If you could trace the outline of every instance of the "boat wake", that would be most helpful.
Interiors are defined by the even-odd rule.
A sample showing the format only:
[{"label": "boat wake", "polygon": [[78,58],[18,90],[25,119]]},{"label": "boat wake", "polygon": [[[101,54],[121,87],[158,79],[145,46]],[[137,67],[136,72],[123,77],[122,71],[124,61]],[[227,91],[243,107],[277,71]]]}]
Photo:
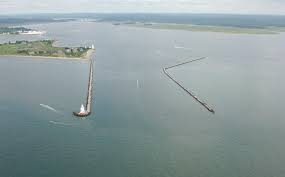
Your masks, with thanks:
[{"label": "boat wake", "polygon": [[57,125],[61,125],[70,126],[75,124],[61,122],[51,121],[49,121],[49,123]]},{"label": "boat wake", "polygon": [[175,49],[182,49],[187,50],[191,50],[191,48],[189,48],[181,46],[174,46]]},{"label": "boat wake", "polygon": [[57,113],[59,113],[57,110],[48,105],[42,104],[39,105],[42,106],[42,107]]},{"label": "boat wake", "polygon": [[139,87],[139,80],[138,79],[136,84],[137,86],[137,90]]}]

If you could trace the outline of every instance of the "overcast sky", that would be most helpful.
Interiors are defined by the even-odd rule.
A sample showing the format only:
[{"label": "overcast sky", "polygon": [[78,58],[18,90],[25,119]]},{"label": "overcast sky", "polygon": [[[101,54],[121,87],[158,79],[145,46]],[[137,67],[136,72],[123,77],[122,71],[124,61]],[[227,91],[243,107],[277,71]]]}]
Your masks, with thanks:
[{"label": "overcast sky", "polygon": [[281,14],[285,15],[285,0],[0,0],[0,14],[39,13],[57,13],[80,12],[171,12],[204,13],[228,13],[251,14]]}]

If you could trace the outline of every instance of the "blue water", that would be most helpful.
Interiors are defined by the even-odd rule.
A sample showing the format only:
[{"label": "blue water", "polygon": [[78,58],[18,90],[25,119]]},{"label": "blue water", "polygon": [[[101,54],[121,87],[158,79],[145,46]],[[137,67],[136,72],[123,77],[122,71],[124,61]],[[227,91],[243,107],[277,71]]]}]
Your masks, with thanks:
[{"label": "blue water", "polygon": [[[72,111],[78,111],[86,96],[88,73],[88,63],[83,61],[71,61],[0,57],[0,111],[0,176],[23,177],[60,177],[64,176],[75,177],[81,176],[88,177],[98,176],[115,177],[138,176],[147,177],[187,177],[191,176],[210,177],[283,177],[285,160],[285,125],[283,103],[285,85],[283,81],[285,61],[283,57],[285,36],[283,33],[276,35],[263,35],[231,34],[148,29],[114,25],[107,23],[83,22],[68,22],[26,26],[30,28],[48,31],[44,36],[0,36],[1,41],[44,38],[57,39],[57,46],[74,46],[96,44],[96,53],[92,58],[95,62],[94,70],[95,72],[93,113],[88,119],[80,120],[72,116]],[[186,94],[163,74],[162,67],[174,64],[185,59],[203,57],[208,59],[171,70],[171,74],[215,109],[217,114],[211,114]],[[57,111],[50,109],[40,104],[48,105]]]}]

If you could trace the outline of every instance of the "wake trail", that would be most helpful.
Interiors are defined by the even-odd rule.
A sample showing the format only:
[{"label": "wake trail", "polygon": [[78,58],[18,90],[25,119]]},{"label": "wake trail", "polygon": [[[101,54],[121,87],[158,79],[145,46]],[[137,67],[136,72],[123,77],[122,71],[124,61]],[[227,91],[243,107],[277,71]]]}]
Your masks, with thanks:
[{"label": "wake trail", "polygon": [[60,125],[71,126],[76,124],[67,123],[54,121],[49,121],[49,123],[57,125]]},{"label": "wake trail", "polygon": [[48,105],[42,104],[39,105],[42,106],[42,107],[57,113],[59,113],[56,109]]},{"label": "wake trail", "polygon": [[137,85],[137,88],[139,88],[139,80],[137,80],[137,84],[136,82]]},{"label": "wake trail", "polygon": [[187,50],[191,50],[193,49],[181,46],[174,46],[175,49],[182,49]]}]

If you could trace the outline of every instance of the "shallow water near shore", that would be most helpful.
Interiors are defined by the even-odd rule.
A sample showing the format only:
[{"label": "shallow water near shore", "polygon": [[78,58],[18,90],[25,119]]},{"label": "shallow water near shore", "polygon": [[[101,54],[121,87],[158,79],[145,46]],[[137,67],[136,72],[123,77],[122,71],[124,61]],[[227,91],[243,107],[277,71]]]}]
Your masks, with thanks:
[{"label": "shallow water near shore", "polygon": [[[96,45],[96,52],[92,57],[94,61],[94,95],[93,114],[83,121],[72,116],[72,111],[78,111],[81,104],[85,102],[87,92],[88,70],[88,61],[83,61],[48,59],[32,59],[17,57],[0,57],[0,112],[0,176],[31,177],[60,177],[64,176],[75,177],[81,176],[90,177],[96,176],[117,177],[135,176],[162,177],[172,176],[179,177],[193,176],[210,177],[248,176],[253,177],[284,177],[285,152],[285,124],[283,107],[285,66],[284,54],[285,34],[271,35],[247,35],[148,29],[123,26],[116,26],[106,23],[82,22],[69,22],[27,26],[31,28],[47,31],[43,36],[0,36],[0,41],[27,39],[56,39],[59,46]],[[207,59],[169,70],[173,76],[215,109],[216,114],[211,114],[189,96],[163,74],[162,68],[189,59],[193,59],[206,56]]]}]

